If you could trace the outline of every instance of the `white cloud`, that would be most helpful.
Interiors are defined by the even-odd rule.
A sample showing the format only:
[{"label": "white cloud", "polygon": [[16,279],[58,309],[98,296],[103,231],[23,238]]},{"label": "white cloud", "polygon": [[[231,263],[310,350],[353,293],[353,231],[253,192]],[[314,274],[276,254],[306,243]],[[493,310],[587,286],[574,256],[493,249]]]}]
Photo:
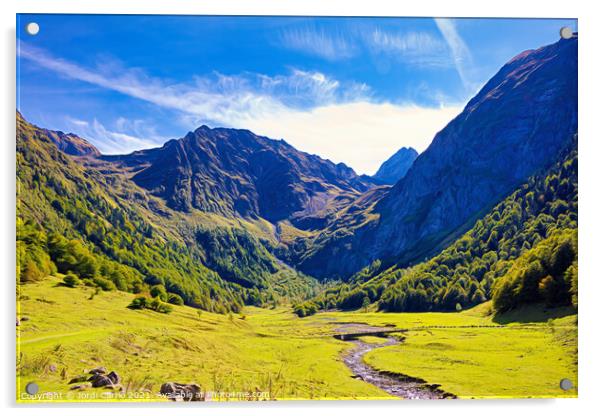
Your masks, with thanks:
[{"label": "white cloud", "polygon": [[[349,83],[344,84],[321,73],[294,69],[285,75],[269,76],[250,73],[234,76],[215,73],[209,77],[197,77],[190,83],[169,83],[161,79],[151,77],[139,70],[112,65],[91,69],[49,55],[45,52],[22,43],[20,49],[21,56],[63,76],[87,82],[176,111],[189,130],[201,124],[249,129],[259,134],[274,138],[283,138],[299,149],[350,165],[359,173],[374,173],[380,164],[402,146],[411,146],[420,151],[426,148],[436,132],[461,111],[459,107],[423,108],[412,105],[399,105],[372,101],[369,88],[365,84]],[[119,118],[113,128],[107,128],[96,120],[73,122],[74,131],[93,140],[103,153],[120,153],[153,146],[166,141],[144,123]]]},{"label": "white cloud", "polygon": [[326,33],[325,31],[310,27],[303,28],[292,28],[285,30],[280,33],[280,42],[287,48],[323,58],[331,61],[350,58],[356,54],[357,49],[351,41],[347,39],[344,35],[335,33]]},{"label": "white cloud", "polygon": [[365,39],[372,51],[390,54],[412,65],[434,67],[448,67],[453,65],[449,55],[448,47],[444,41],[426,32],[414,32],[396,33],[383,31],[377,28],[372,31]]},{"label": "white cloud", "polygon": [[335,162],[343,162],[352,167],[360,174],[374,174],[382,162],[387,159],[402,146],[412,146],[420,152],[426,149],[436,133],[440,130],[460,112],[462,108],[458,106],[435,108],[423,108],[411,105],[400,106],[387,103],[354,102],[356,103],[336,104],[319,107],[306,111],[288,110],[277,113],[270,117],[258,117],[247,121],[247,128],[259,134],[274,138],[283,138],[298,149],[330,159]]},{"label": "white cloud", "polygon": [[467,70],[473,65],[471,52],[462,38],[459,34],[453,19],[445,18],[434,18],[435,22],[448,45],[451,51],[455,66],[459,76],[462,82],[467,89],[474,89],[474,85],[471,81]]}]

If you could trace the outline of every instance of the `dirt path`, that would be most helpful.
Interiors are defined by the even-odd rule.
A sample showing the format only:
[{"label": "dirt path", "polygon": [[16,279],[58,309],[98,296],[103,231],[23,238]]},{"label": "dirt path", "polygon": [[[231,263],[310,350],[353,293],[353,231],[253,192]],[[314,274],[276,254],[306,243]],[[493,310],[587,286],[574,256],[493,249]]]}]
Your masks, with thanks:
[{"label": "dirt path", "polygon": [[374,385],[379,388],[394,396],[406,399],[434,399],[453,398],[454,396],[448,393],[439,390],[437,386],[429,385],[423,381],[400,375],[383,372],[376,370],[364,362],[363,358],[366,353],[375,349],[400,344],[399,340],[392,337],[383,338],[385,342],[377,344],[373,344],[364,342],[351,336],[347,336],[345,340],[353,343],[357,346],[343,356],[344,363],[350,368],[357,378]]}]

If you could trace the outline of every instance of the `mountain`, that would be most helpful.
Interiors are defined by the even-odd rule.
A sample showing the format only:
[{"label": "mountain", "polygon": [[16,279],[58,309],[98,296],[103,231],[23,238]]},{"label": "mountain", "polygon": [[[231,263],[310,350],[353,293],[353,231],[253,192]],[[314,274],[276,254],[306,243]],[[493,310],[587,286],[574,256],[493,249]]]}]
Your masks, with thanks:
[{"label": "mountain", "polygon": [[207,214],[185,215],[166,206],[164,201],[152,195],[131,180],[127,171],[117,169],[110,163],[94,157],[74,157],[58,147],[55,138],[71,136],[34,126],[17,113],[17,277],[23,283],[35,281],[55,273],[74,274],[86,285],[108,290],[116,289],[137,293],[167,292],[165,298],[180,300],[189,305],[215,312],[239,311],[243,304],[264,305],[311,294],[316,284],[314,280],[300,274],[279,262],[267,249],[259,230],[262,224],[243,221],[229,221],[223,217]]},{"label": "mountain", "polygon": [[[577,125],[577,38],[522,53],[506,64],[434,139],[429,148],[415,159],[405,176],[390,187],[378,179],[357,175],[351,168],[299,151],[285,142],[256,135],[248,130],[202,127],[160,147],[122,155],[102,155],[82,137],[32,126],[17,113],[18,242],[20,274],[25,281],[51,272],[74,272],[88,280],[87,284],[130,291],[147,291],[157,284],[190,305],[217,311],[239,310],[242,304],[269,304],[278,300],[304,297],[313,292],[318,283],[307,275],[325,280],[338,278],[355,282],[363,276],[375,277],[389,270],[402,271],[440,253],[513,192],[537,173],[546,172],[573,143]],[[428,305],[440,304],[450,285],[442,285],[428,296]],[[396,291],[378,299],[386,310],[398,301]],[[379,296],[401,276],[396,275],[378,288]],[[520,267],[507,285],[519,284],[523,276]],[[489,286],[478,288],[487,296],[491,295]],[[470,304],[476,291],[466,292]],[[448,306],[453,303],[451,294],[444,302]],[[545,244],[565,244],[563,239]]]},{"label": "mountain", "polygon": [[349,282],[330,288],[311,301],[298,305],[297,310],[301,316],[319,309],[359,309],[367,297],[371,303],[377,303],[380,310],[400,312],[449,311],[471,307],[493,298],[494,310],[502,312],[530,303],[546,303],[550,306],[576,305],[577,280],[578,170],[577,145],[576,139],[560,156],[558,161],[549,169],[532,177],[494,207],[467,232],[430,260],[409,268],[395,266],[382,270],[378,262],[356,274]]},{"label": "mountain", "polygon": [[[44,136],[57,146],[58,149],[67,154],[75,156],[100,156],[100,151],[93,145],[86,140],[72,133],[65,133],[61,131],[55,131],[46,129],[38,128],[37,133]],[[17,110],[17,122],[24,122],[24,119],[21,114]]]},{"label": "mountain", "polygon": [[394,184],[404,177],[416,158],[418,157],[418,152],[414,149],[410,147],[403,147],[382,164],[373,178],[378,180],[383,183],[392,185]]},{"label": "mountain", "polygon": [[[550,166],[557,158],[560,151],[568,146],[577,130],[577,39],[573,38],[522,53],[511,60],[471,99],[462,112],[436,135],[429,148],[417,158],[403,179],[398,182],[376,202],[357,214],[364,220],[350,223],[343,221],[333,223],[316,235],[300,237],[288,254],[288,260],[305,273],[322,278],[348,277],[377,259],[386,264],[408,265],[438,251],[472,226],[476,220],[533,174]],[[308,248],[296,251],[294,247]]]},{"label": "mountain", "polygon": [[255,218],[264,218],[273,223],[283,220],[290,220],[302,228],[313,226],[311,221],[303,221],[331,204],[338,204],[352,199],[374,186],[370,178],[357,176],[352,169],[341,163],[335,164],[328,160],[299,151],[282,140],[278,141],[255,135],[251,131],[202,126],[179,140],[171,140],[161,148],[139,151],[125,156],[103,156],[104,160],[113,162],[130,170],[135,183],[167,201],[168,206],[178,211],[189,212],[193,209],[220,214],[227,217],[236,216]]}]

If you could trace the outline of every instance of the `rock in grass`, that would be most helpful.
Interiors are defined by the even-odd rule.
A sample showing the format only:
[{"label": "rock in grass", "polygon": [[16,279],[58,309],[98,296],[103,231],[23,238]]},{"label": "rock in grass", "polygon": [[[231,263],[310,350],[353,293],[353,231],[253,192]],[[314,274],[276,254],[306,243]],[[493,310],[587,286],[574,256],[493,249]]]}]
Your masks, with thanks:
[{"label": "rock in grass", "polygon": [[88,381],[92,383],[92,387],[103,387],[116,385],[120,384],[121,380],[120,376],[113,371],[108,374],[104,374],[99,372],[93,374],[88,380]]},{"label": "rock in grass", "polygon": [[92,383],[92,387],[98,388],[99,387],[111,386],[114,384],[110,378],[106,375],[100,374],[96,374],[91,377],[87,380]]},{"label": "rock in grass", "polygon": [[121,380],[120,376],[118,374],[113,371],[111,371],[107,376],[111,381],[114,385],[120,384]]},{"label": "rock in grass", "polygon": [[87,381],[88,377],[88,375],[84,374],[79,376],[78,376],[71,379],[68,384],[80,383],[83,382]]},{"label": "rock in grass", "polygon": [[172,382],[168,382],[161,385],[160,393],[168,398],[173,401],[202,401],[203,397],[201,393],[201,387],[197,384],[184,384]]},{"label": "rock in grass", "polygon": [[84,390],[88,389],[92,387],[92,384],[89,382],[85,382],[87,383],[77,384],[70,387],[70,390]]}]

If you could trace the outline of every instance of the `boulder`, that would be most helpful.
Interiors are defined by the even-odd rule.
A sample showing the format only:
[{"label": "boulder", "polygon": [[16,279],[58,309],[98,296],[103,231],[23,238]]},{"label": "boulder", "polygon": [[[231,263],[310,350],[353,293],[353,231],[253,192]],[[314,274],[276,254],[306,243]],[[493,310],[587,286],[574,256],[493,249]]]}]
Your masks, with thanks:
[{"label": "boulder", "polygon": [[108,374],[104,374],[100,372],[95,373],[87,380],[92,383],[92,387],[103,387],[116,385],[120,384],[121,380],[120,376],[113,371]]},{"label": "boulder", "polygon": [[120,376],[116,373],[113,371],[111,371],[107,376],[111,381],[114,385],[120,384],[121,380]]},{"label": "boulder", "polygon": [[100,374],[96,374],[91,377],[87,380],[92,383],[92,387],[98,388],[99,387],[111,386],[114,384],[110,378],[106,375]]},{"label": "boulder", "polygon": [[161,385],[160,393],[165,396],[169,399],[173,401],[201,401],[205,398],[202,393],[201,388],[198,384],[184,384],[172,382],[168,382]]}]

